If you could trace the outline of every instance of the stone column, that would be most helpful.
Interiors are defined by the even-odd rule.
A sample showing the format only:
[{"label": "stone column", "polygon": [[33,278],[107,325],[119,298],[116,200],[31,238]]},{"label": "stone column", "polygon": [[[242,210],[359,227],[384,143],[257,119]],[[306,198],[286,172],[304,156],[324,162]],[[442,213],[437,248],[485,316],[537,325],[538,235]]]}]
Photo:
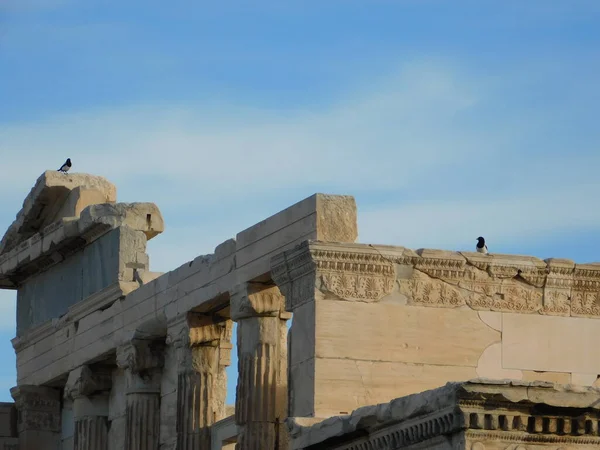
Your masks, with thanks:
[{"label": "stone column", "polygon": [[238,378],[235,414],[239,432],[236,449],[242,450],[258,448],[280,450],[288,448],[288,439],[283,422],[287,416],[287,335],[286,321],[290,316],[284,310],[284,299],[277,287],[248,283],[237,288],[231,297],[231,316],[237,323]]},{"label": "stone column", "polygon": [[55,389],[41,386],[23,385],[10,389],[18,412],[18,419],[17,426],[19,438],[19,450],[56,450],[60,444],[60,419],[61,415],[60,406],[60,391]]},{"label": "stone column", "polygon": [[74,445],[74,450],[106,450],[108,443],[108,405],[109,391],[112,383],[110,372],[102,371],[93,372],[88,366],[82,366],[70,372],[65,388],[65,397],[73,400],[73,415],[75,424]]},{"label": "stone column", "polygon": [[209,449],[211,441],[210,436],[210,426],[225,416],[226,379],[225,370],[230,363],[232,321],[190,312],[187,316],[187,323],[172,343],[179,349],[179,365],[177,395],[177,449],[183,450]]},{"label": "stone column", "polygon": [[160,385],[164,360],[164,344],[158,341],[142,340],[136,340],[119,347],[117,351],[117,363],[120,368],[124,369],[126,381],[126,411],[127,423],[125,449],[130,450],[159,450],[160,418]]}]

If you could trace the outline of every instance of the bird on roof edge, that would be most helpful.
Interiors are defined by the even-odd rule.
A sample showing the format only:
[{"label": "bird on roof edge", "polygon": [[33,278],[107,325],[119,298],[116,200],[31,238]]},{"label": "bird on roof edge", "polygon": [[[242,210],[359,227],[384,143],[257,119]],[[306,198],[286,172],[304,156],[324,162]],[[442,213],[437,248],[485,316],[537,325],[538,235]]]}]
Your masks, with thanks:
[{"label": "bird on roof edge", "polygon": [[477,239],[478,242],[476,246],[476,251],[480,253],[488,254],[488,249],[484,238],[480,236]]},{"label": "bird on roof edge", "polygon": [[71,168],[72,164],[70,158],[67,158],[66,162],[57,170],[60,172],[65,173]]}]

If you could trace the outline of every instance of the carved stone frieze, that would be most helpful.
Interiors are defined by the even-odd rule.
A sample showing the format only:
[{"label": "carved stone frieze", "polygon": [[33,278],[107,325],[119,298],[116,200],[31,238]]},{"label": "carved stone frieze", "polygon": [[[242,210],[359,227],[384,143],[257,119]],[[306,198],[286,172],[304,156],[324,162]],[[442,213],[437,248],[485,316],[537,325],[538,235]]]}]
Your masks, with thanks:
[{"label": "carved stone frieze", "polygon": [[542,313],[549,315],[558,315],[569,316],[571,312],[570,290],[558,289],[550,289],[544,289],[543,306]]},{"label": "carved stone frieze", "polygon": [[571,313],[575,316],[600,316],[600,291],[583,291],[575,290],[572,291],[571,304]]},{"label": "carved stone frieze", "polygon": [[324,294],[332,294],[344,300],[369,302],[377,301],[394,290],[396,282],[396,273],[400,274],[397,282],[402,293],[408,297],[410,304],[435,307],[452,307],[467,305],[472,309],[568,316],[600,317],[600,264],[576,264],[572,261],[563,259],[548,259],[544,261],[534,257],[510,255],[489,255],[422,249],[415,252],[402,248],[365,246],[350,244],[336,244],[307,241],[293,249],[279,255],[272,260],[272,276],[286,298],[286,309],[290,311],[305,302],[313,300]]},{"label": "carved stone frieze", "polygon": [[524,286],[519,283],[505,280],[505,281],[498,283],[491,282],[485,283],[470,282],[460,283],[461,287],[466,289],[470,292],[466,297],[467,304],[474,309],[479,310],[487,310],[513,312],[538,312],[542,307],[542,292],[538,289]]},{"label": "carved stone frieze", "polygon": [[402,280],[400,283],[400,292],[408,296],[410,304],[426,306],[455,307],[461,306],[465,304],[465,300],[460,290],[453,286],[442,281],[420,278],[416,277],[406,281]]},{"label": "carved stone frieze", "polygon": [[396,270],[395,255],[385,255],[375,247],[353,251],[326,244],[314,242],[306,242],[292,250],[284,253],[273,259],[271,275],[278,285],[286,298],[286,308],[291,311],[295,306],[315,297],[315,290],[333,294],[342,299],[352,301],[375,302],[391,292],[395,286]]}]

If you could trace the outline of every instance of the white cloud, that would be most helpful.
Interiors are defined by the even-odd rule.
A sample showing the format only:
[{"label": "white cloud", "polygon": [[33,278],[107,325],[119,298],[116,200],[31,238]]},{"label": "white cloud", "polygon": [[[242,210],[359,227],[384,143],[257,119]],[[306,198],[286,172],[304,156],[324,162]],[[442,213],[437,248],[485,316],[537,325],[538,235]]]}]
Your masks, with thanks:
[{"label": "white cloud", "polygon": [[[37,176],[44,170],[57,168],[68,155],[73,159],[75,170],[106,176],[118,186],[121,201],[155,201],[165,214],[166,232],[150,244],[154,270],[169,270],[199,254],[211,252],[216,245],[250,225],[317,191],[358,196],[361,241],[425,247],[471,246],[472,235],[486,234],[497,239],[519,239],[563,229],[600,224],[598,214],[591,207],[600,192],[597,174],[600,158],[594,151],[600,143],[600,134],[577,133],[577,121],[570,126],[577,136],[577,153],[567,156],[554,131],[572,114],[577,118],[576,102],[547,104],[520,109],[518,89],[536,84],[536,70],[525,82],[523,73],[486,78],[447,62],[418,61],[406,64],[396,73],[349,92],[346,97],[319,109],[276,111],[237,105],[171,107],[145,106],[67,114],[32,123],[0,125],[0,152],[6,165],[20,170],[5,172],[0,180],[0,207],[15,212]],[[4,218],[6,228],[13,216]]]},{"label": "white cloud", "polygon": [[[181,189],[190,188],[202,194],[196,199],[202,202],[212,195],[233,197],[249,185],[255,193],[290,185],[351,188],[361,178],[365,188],[398,187],[416,179],[423,170],[446,163],[454,163],[474,154],[478,149],[470,136],[454,126],[452,118],[476,103],[477,98],[470,80],[463,80],[446,68],[418,64],[359,96],[337,103],[324,110],[285,113],[233,106],[219,109],[140,107],[109,111],[88,112],[54,117],[45,121],[0,127],[0,150],[9,162],[23,167],[21,171],[8,174],[0,180],[1,191],[16,193],[16,189],[23,191],[42,170],[57,167],[67,155],[74,159],[74,169],[106,175],[120,186],[142,183],[147,186],[159,180],[168,182]],[[36,165],[24,164],[35,156]],[[438,132],[430,133],[430,126],[438,127]]]}]

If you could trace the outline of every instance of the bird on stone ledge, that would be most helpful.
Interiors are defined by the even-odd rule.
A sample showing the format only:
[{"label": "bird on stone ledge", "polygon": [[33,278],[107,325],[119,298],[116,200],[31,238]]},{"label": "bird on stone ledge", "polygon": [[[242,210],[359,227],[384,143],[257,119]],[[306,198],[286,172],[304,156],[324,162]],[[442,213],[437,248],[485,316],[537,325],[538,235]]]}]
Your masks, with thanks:
[{"label": "bird on stone ledge", "polygon": [[488,254],[488,249],[486,244],[485,243],[485,239],[481,236],[477,238],[477,240],[478,242],[476,246],[476,251],[481,253]]},{"label": "bird on stone ledge", "polygon": [[67,158],[66,162],[57,170],[60,172],[66,173],[71,167],[72,165],[70,158]]}]

